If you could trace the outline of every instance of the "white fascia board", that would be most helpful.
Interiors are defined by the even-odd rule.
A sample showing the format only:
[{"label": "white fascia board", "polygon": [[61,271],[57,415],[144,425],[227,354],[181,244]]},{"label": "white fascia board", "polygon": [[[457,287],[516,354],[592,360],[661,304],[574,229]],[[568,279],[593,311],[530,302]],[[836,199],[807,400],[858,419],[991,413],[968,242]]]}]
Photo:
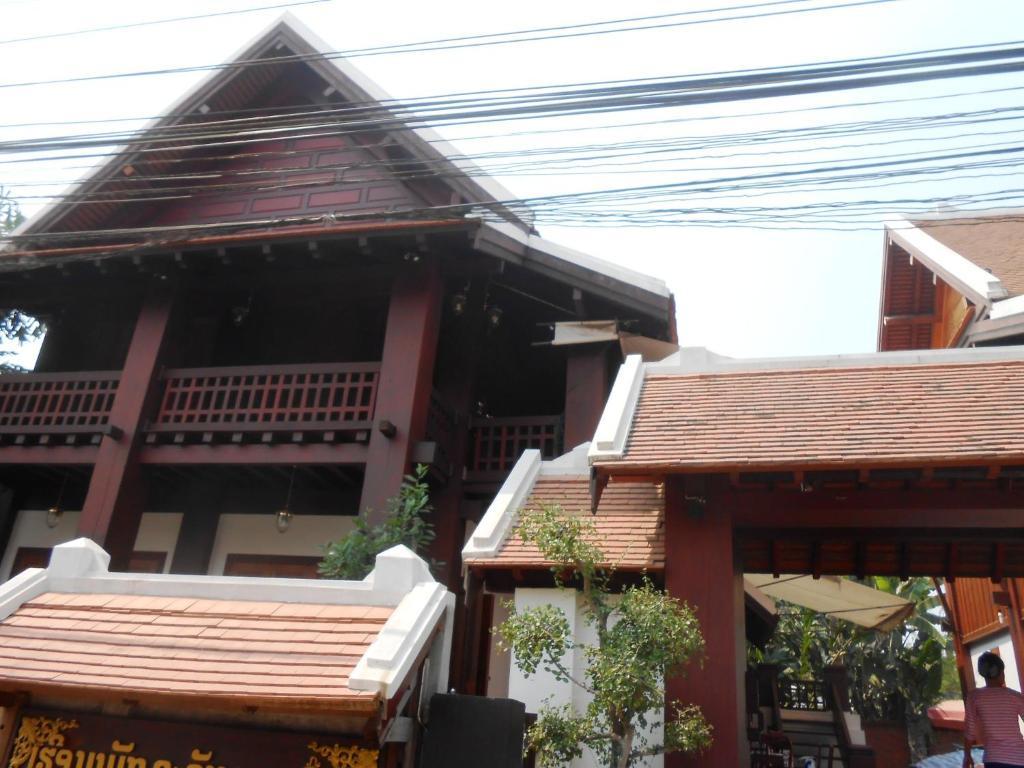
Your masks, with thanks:
[{"label": "white fascia board", "polygon": [[588,454],[591,463],[597,459],[619,457],[623,455],[645,376],[645,368],[641,355],[629,355],[621,366],[596,429]]},{"label": "white fascia board", "polygon": [[989,314],[989,318],[993,320],[1000,320],[1014,316],[1024,314],[1024,295],[1021,295],[999,301],[994,303]]},{"label": "white fascia board", "polygon": [[386,699],[394,698],[420,654],[430,640],[442,616],[452,613],[455,598],[440,584],[433,582],[419,584],[403,598],[358,662],[349,678],[348,685],[351,689],[378,692]]},{"label": "white fascia board", "polygon": [[1008,337],[1024,334],[1024,294],[1000,301],[994,303],[987,317],[980,318],[971,323],[965,335],[964,343],[969,344],[999,340]]},{"label": "white fascia board", "polygon": [[972,324],[965,337],[965,344],[975,344],[995,341],[1024,334],[1024,314],[1004,318],[998,321],[991,321],[985,320]]},{"label": "white fascia board", "polygon": [[646,364],[647,375],[678,375],[717,374],[782,370],[797,370],[831,368],[865,368],[978,363],[1024,360],[1024,345],[996,347],[900,351],[822,356],[764,358],[733,358],[719,355],[702,348],[685,348],[663,362]]},{"label": "white fascia board", "polygon": [[943,244],[904,218],[898,217],[886,221],[885,228],[891,240],[902,247],[962,294],[975,303],[987,307],[997,300],[1006,298],[1009,294],[999,278]]},{"label": "white fascia board", "polygon": [[463,558],[490,558],[496,556],[511,531],[520,509],[530,495],[540,473],[542,461],[540,451],[536,449],[527,449],[518,459],[462,551]]}]

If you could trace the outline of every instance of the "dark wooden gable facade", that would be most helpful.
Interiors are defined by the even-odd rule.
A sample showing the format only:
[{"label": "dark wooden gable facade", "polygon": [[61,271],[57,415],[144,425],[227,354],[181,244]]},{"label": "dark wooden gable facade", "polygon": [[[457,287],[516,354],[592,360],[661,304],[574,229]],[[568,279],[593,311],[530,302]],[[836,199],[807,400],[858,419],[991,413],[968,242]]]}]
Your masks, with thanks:
[{"label": "dark wooden gable facade", "polygon": [[[552,458],[566,449],[564,435],[590,435],[622,352],[610,341],[566,349],[545,345],[556,322],[610,319],[629,331],[664,340],[674,339],[673,303],[662,283],[548,245],[533,234],[527,213],[504,206],[507,193],[456,158],[440,139],[402,123],[381,94],[346,63],[328,60],[310,35],[288,19],[275,26],[153,124],[71,194],[35,216],[0,254],[0,307],[23,309],[45,320],[48,331],[34,372],[0,376],[0,536],[10,550],[43,545],[24,538],[19,514],[52,508],[77,514],[75,532],[103,544],[121,570],[136,560],[143,513],[181,513],[173,551],[165,554],[170,571],[204,573],[215,567],[215,544],[228,552],[222,564],[308,569],[322,542],[298,554],[284,545],[308,517],[340,519],[371,508],[379,518],[414,462],[429,465],[437,540],[434,554],[452,588],[459,589],[459,554],[466,531],[524,448],[536,447]],[[276,533],[273,516],[284,507],[296,518],[291,532]],[[225,523],[233,514],[252,517],[242,535]],[[487,217],[471,216],[452,206],[474,206]]]}]

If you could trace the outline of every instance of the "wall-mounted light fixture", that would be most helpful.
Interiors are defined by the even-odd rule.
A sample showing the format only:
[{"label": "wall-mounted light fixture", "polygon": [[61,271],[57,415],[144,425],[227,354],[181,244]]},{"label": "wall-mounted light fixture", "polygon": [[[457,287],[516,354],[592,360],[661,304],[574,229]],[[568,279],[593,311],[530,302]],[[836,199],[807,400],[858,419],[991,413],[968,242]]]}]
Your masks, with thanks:
[{"label": "wall-mounted light fixture", "polygon": [[63,509],[56,505],[48,509],[46,519],[46,523],[49,528],[55,528],[61,520],[63,516]]},{"label": "wall-mounted light fixture", "polygon": [[67,485],[69,474],[66,472],[61,482],[55,503],[47,510],[46,523],[49,528],[55,528],[60,522],[63,516],[64,511],[62,505],[63,496]]},{"label": "wall-mounted light fixture", "polygon": [[452,312],[455,316],[462,316],[465,311],[468,298],[465,292],[460,290],[453,294],[450,299],[450,304]]},{"label": "wall-mounted light fixture", "polygon": [[245,304],[236,305],[231,308],[231,322],[235,327],[239,327],[243,325],[251,313],[253,301],[253,293],[251,290]]},{"label": "wall-mounted light fixture", "polygon": [[289,529],[293,516],[293,514],[287,508],[283,508],[276,513],[276,520],[275,518],[276,527],[279,533],[284,533]]},{"label": "wall-mounted light fixture", "polygon": [[496,328],[500,325],[503,314],[503,310],[495,304],[489,304],[485,310],[488,323],[491,328]]},{"label": "wall-mounted light fixture", "polygon": [[296,472],[296,468],[293,464],[285,501],[283,508],[277,511],[275,517],[275,524],[279,533],[285,533],[289,528],[294,516],[290,509],[290,505]]}]

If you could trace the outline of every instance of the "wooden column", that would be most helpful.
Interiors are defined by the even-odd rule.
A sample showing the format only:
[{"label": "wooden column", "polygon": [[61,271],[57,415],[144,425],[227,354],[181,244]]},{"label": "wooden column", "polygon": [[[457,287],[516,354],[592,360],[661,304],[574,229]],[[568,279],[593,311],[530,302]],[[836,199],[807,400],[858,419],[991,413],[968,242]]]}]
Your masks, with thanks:
[{"label": "wooden column", "polygon": [[10,545],[11,536],[18,512],[22,505],[18,503],[25,493],[18,493],[11,487],[0,485],[0,559],[7,550]]},{"label": "wooden column", "polygon": [[1012,648],[1019,678],[1024,678],[1024,617],[1022,611],[1019,588],[1019,579],[1006,579],[1003,583],[1009,599],[1008,616],[1011,635]]},{"label": "wooden column", "polygon": [[187,495],[186,507],[183,511],[181,523],[170,568],[170,573],[181,574],[207,574],[225,495],[224,486],[219,483],[209,482],[193,479]]},{"label": "wooden column", "polygon": [[79,535],[91,538],[106,549],[111,556],[111,568],[117,570],[127,568],[143,511],[146,491],[138,456],[145,419],[156,395],[159,363],[170,323],[174,293],[173,286],[159,281],[152,286],[143,302],[129,346],[118,387],[110,413],[109,423],[116,432],[104,436],[98,451],[78,528]]},{"label": "wooden column", "polygon": [[749,749],[746,744],[743,689],[745,664],[744,608],[742,575],[735,556],[731,507],[718,502],[699,485],[685,486],[682,478],[670,478],[666,483],[666,555],[665,581],[667,592],[695,608],[706,645],[706,654],[703,665],[691,664],[683,676],[669,679],[666,684],[666,700],[699,705],[714,730],[712,747],[700,756],[666,755],[665,768],[696,768],[700,766],[743,766],[749,763]]},{"label": "wooden column", "polygon": [[579,444],[591,440],[604,407],[609,390],[608,371],[609,346],[606,342],[569,347],[567,357],[564,426],[564,445],[566,452]]},{"label": "wooden column", "polygon": [[421,265],[406,265],[393,284],[389,306],[375,412],[375,425],[370,438],[360,508],[372,510],[373,517],[379,521],[385,510],[387,500],[397,492],[403,476],[408,473],[412,447],[424,437],[438,337],[442,286],[437,263],[432,259]]},{"label": "wooden column", "polygon": [[946,593],[943,592],[938,577],[932,580],[951,627],[957,670],[961,688],[962,697],[966,698],[967,694],[974,689],[974,678],[969,654],[964,645],[962,635],[962,621],[960,617],[955,582],[945,580]]}]

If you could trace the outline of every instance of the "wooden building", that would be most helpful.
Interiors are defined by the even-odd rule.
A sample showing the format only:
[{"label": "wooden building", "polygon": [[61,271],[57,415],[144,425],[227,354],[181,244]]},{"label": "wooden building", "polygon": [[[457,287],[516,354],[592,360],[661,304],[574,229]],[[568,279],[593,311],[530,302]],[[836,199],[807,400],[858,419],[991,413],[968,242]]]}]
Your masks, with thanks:
[{"label": "wooden building", "polygon": [[[437,533],[436,552],[450,586],[459,589],[459,557],[467,525],[476,520],[523,449],[536,448],[550,458],[591,436],[627,338],[671,343],[675,332],[674,303],[664,283],[544,240],[534,230],[529,212],[500,187],[290,17],[282,19],[212,74],[64,196],[19,228],[0,255],[0,306],[43,318],[48,329],[34,371],[0,376],[0,577],[46,562],[50,546],[85,535],[109,551],[113,570],[312,577],[323,544],[350,530],[355,513],[366,508],[379,517],[414,461],[429,464]],[[597,325],[601,333],[555,333]]]},{"label": "wooden building", "polygon": [[433,579],[425,562],[403,546],[378,555],[374,572],[362,582],[116,573],[108,571],[109,556],[90,540],[81,539],[56,546],[47,569],[29,568],[0,587],[0,761],[11,768],[130,766],[161,768],[231,766],[317,768],[377,768],[411,766],[433,694],[445,691],[455,597]]},{"label": "wooden building", "polygon": [[[666,683],[671,700],[698,703],[716,731],[709,753],[698,758],[668,756],[665,766],[746,765],[750,754],[744,700],[746,663],[742,574],[931,576],[953,581],[970,578],[999,581],[1024,575],[1024,412],[1017,405],[1024,396],[1024,347],[938,350],[804,358],[736,360],[689,348],[659,363],[647,364],[631,356],[619,372],[589,451],[594,505],[621,485],[664,483],[664,581],[667,591],[695,606],[709,650],[704,665]],[[874,766],[872,754],[850,749],[844,756],[844,765]],[[832,683],[824,695],[843,703],[843,691]]]},{"label": "wooden building", "polygon": [[[879,350],[935,349],[968,346],[987,347],[1012,345],[1024,343],[1024,221],[1019,210],[986,215],[946,213],[912,221],[896,220],[887,225],[879,323]],[[1016,578],[962,579],[947,584],[946,599],[963,686],[967,691],[981,682],[976,673],[976,659],[985,650],[997,650],[1006,662],[1008,684],[1020,690],[1024,668],[1024,631],[1022,625],[1024,582]]]}]

